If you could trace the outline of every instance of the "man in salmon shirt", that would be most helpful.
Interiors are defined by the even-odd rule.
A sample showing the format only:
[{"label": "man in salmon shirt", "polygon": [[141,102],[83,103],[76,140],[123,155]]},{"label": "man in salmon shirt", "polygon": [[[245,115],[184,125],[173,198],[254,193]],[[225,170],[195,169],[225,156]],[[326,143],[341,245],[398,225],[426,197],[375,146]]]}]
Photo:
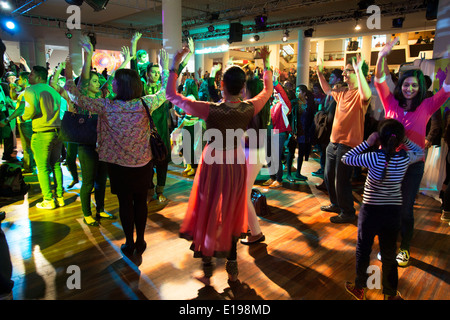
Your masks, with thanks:
[{"label": "man in salmon shirt", "polygon": [[324,180],[327,187],[331,204],[326,206],[321,206],[322,211],[338,213],[340,215],[331,217],[330,221],[334,223],[342,223],[353,222],[356,218],[353,200],[351,180],[352,172],[352,167],[345,165],[341,160],[342,156],[351,149],[362,143],[364,132],[364,120],[371,96],[371,90],[366,80],[368,67],[359,54],[351,62],[347,63],[343,72],[343,81],[347,85],[336,89],[331,89],[323,74],[323,62],[317,65],[317,75],[321,86],[326,95],[331,95],[337,101],[336,110],[329,143],[326,150],[326,163],[325,167]]}]

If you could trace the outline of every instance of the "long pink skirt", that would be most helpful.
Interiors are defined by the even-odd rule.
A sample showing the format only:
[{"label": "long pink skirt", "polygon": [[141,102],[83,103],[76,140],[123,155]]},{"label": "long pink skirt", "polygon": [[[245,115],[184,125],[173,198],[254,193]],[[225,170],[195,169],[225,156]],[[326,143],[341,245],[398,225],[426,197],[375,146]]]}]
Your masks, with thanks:
[{"label": "long pink skirt", "polygon": [[[241,148],[225,152],[215,151],[207,146],[203,149],[202,157],[194,181],[185,218],[180,229],[180,237],[193,241],[191,248],[194,252],[194,257],[227,257],[230,250],[232,242],[243,236],[247,231],[247,208],[246,185],[246,171],[245,156]],[[205,157],[211,158],[212,155],[215,159],[222,158],[223,164],[211,163]]]}]

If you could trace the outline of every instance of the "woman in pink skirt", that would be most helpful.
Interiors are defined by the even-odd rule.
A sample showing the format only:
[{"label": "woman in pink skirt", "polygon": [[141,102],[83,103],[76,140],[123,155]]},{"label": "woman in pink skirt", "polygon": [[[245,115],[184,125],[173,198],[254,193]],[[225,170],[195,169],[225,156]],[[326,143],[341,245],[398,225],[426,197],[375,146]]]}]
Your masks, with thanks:
[{"label": "woman in pink skirt", "polygon": [[241,139],[252,118],[263,108],[273,91],[272,76],[269,63],[269,53],[266,47],[260,51],[265,65],[264,82],[264,90],[254,98],[247,100],[241,100],[246,78],[245,73],[240,67],[232,66],[225,71],[221,83],[223,99],[217,103],[192,100],[181,95],[176,92],[176,83],[178,66],[184,55],[189,52],[189,48],[184,48],[175,55],[169,75],[168,86],[166,93],[167,99],[182,109],[187,113],[205,120],[207,129],[203,138],[207,141],[194,181],[185,218],[180,230],[180,236],[192,241],[191,248],[194,252],[194,257],[202,257],[204,275],[197,278],[206,285],[210,285],[210,281],[213,271],[212,257],[227,257],[226,270],[230,281],[236,281],[238,276],[236,244],[238,239],[247,232],[247,215],[246,170],[245,156],[241,143]]}]

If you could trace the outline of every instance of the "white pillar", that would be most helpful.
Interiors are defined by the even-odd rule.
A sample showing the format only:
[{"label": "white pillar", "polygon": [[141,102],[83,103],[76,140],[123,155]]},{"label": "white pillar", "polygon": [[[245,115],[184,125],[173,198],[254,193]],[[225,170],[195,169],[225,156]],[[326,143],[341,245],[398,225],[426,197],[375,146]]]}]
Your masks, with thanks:
[{"label": "white pillar", "polygon": [[323,40],[318,40],[317,42],[317,46],[316,57],[318,62],[320,61],[324,61],[324,45],[325,41]]},{"label": "white pillar", "polygon": [[433,57],[434,59],[439,58],[450,58],[450,53],[449,55],[450,48],[449,43],[450,45],[450,0],[440,0],[439,3],[437,18],[435,38],[434,40]]},{"label": "white pillar", "polygon": [[372,36],[370,35],[368,36],[363,36],[362,40],[361,55],[369,67],[370,69],[371,59],[372,40]]},{"label": "white pillar", "polygon": [[298,85],[303,84],[309,87],[309,71],[310,49],[310,37],[304,37],[304,30],[299,28],[298,33],[298,48],[297,71],[297,80],[296,84]]},{"label": "white pillar", "polygon": [[27,62],[28,66],[31,68],[36,65],[35,50],[34,42],[24,41],[20,41],[19,47],[20,49],[20,56],[24,58]]},{"label": "white pillar", "polygon": [[42,38],[37,38],[35,42],[35,64],[39,66],[46,67],[46,59],[45,40]]},{"label": "white pillar", "polygon": [[269,45],[269,50],[271,53],[269,59],[270,66],[274,69],[279,69],[279,60],[280,62],[279,51],[280,49],[278,44],[274,44],[276,45]]},{"label": "white pillar", "polygon": [[[195,74],[195,78],[198,80],[200,80],[197,72],[201,67],[202,71],[201,76],[202,78],[205,72],[206,71],[211,71],[206,69],[205,70],[204,55],[205,54],[195,54],[195,51],[194,54],[194,64],[195,68],[194,72]],[[195,50],[200,49],[204,48],[204,44],[199,42],[194,42],[195,48]]]},{"label": "white pillar", "polygon": [[177,51],[181,49],[182,43],[182,31],[181,0],[163,0],[162,3],[163,44],[164,49],[166,50],[169,56],[171,60]]}]

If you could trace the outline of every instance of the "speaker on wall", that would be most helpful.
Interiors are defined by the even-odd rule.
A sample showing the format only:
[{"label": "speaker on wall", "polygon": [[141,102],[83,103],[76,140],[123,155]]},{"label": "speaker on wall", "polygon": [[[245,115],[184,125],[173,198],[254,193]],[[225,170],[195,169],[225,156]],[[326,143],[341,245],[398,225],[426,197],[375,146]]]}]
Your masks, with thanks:
[{"label": "speaker on wall", "polygon": [[437,19],[437,16],[439,4],[439,0],[427,0],[426,3],[427,4],[426,11],[426,19],[429,20],[433,20]]},{"label": "speaker on wall", "polygon": [[240,42],[242,41],[243,29],[243,25],[240,23],[230,23],[229,30],[229,39],[227,40],[230,44],[233,42]]},{"label": "speaker on wall", "polygon": [[95,11],[100,11],[104,9],[109,1],[110,0],[85,0],[86,3],[91,6],[94,10]]}]

